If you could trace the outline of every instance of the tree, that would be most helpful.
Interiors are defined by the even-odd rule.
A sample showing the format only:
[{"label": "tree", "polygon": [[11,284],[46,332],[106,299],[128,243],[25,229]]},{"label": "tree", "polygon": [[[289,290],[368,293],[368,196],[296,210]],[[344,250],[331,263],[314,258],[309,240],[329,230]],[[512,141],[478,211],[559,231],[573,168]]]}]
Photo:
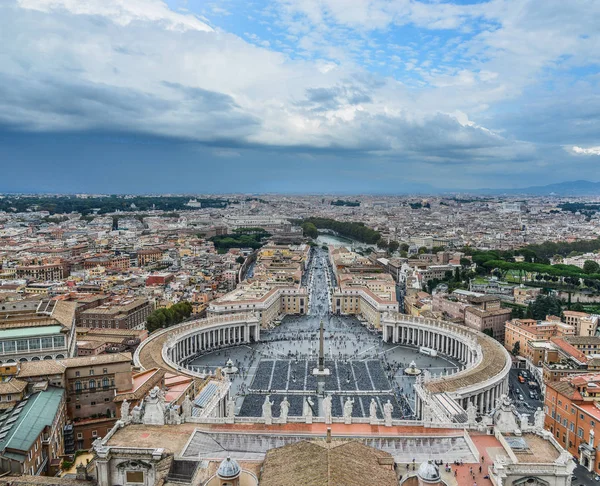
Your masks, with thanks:
[{"label": "tree", "polygon": [[512,354],[515,356],[519,355],[520,351],[520,341],[516,341],[514,345],[512,350]]},{"label": "tree", "polygon": [[401,243],[400,246],[400,250],[404,252],[408,252],[410,247],[407,243]]},{"label": "tree", "polygon": [[511,318],[514,319],[518,319],[523,318],[524,314],[523,309],[519,307],[513,307],[511,311]]},{"label": "tree", "polygon": [[377,241],[377,247],[382,249],[386,249],[388,248],[388,244],[386,240],[382,238]]},{"label": "tree", "polygon": [[423,246],[419,248],[418,251],[419,254],[423,254],[427,253],[428,250],[427,247]]},{"label": "tree", "polygon": [[244,263],[245,259],[244,257],[240,255],[236,260],[237,263],[241,265],[242,264]]},{"label": "tree", "polygon": [[583,269],[584,273],[588,274],[592,274],[599,273],[600,271],[600,265],[595,261],[591,260],[587,260],[584,262]]},{"label": "tree", "polygon": [[388,248],[389,253],[392,254],[397,251],[400,246],[399,242],[395,241],[390,241]]},{"label": "tree", "polygon": [[583,305],[579,302],[578,302],[573,305],[571,310],[579,312],[585,312],[585,309]]},{"label": "tree", "polygon": [[530,305],[532,318],[538,320],[544,320],[549,315],[560,316],[562,309],[562,304],[557,298],[550,295],[538,295],[533,303]]},{"label": "tree", "polygon": [[464,258],[460,258],[460,265],[464,267],[470,266],[472,262],[471,261],[470,259],[466,258],[462,257]]},{"label": "tree", "polygon": [[301,225],[303,232],[304,236],[312,238],[317,238],[318,236],[318,230],[314,223],[309,222],[305,222]]},{"label": "tree", "polygon": [[493,330],[490,328],[488,328],[483,330],[483,333],[491,337],[493,337]]}]

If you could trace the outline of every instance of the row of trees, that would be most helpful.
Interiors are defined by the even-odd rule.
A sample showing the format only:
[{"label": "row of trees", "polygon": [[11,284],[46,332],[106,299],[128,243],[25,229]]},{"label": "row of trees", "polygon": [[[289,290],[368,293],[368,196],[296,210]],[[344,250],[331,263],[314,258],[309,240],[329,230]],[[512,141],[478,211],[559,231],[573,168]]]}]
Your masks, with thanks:
[{"label": "row of trees", "polygon": [[173,325],[180,323],[191,315],[192,311],[192,304],[186,301],[182,301],[167,308],[160,308],[151,313],[148,317],[146,327],[149,332],[152,332],[158,329],[167,328]]},{"label": "row of trees", "polygon": [[304,228],[305,223],[311,223],[317,229],[328,229],[334,231],[339,235],[369,244],[376,244],[381,238],[380,233],[364,225],[364,223],[354,222],[343,222],[327,218],[313,217],[303,220],[301,224]]},{"label": "row of trees", "polygon": [[210,239],[219,253],[225,253],[231,248],[248,248],[257,249],[263,246],[265,240],[271,236],[269,233],[260,228],[248,228],[235,230],[233,234],[215,236]]},{"label": "row of trees", "polygon": [[586,273],[580,268],[576,266],[559,264],[555,265],[521,262],[510,262],[499,260],[490,260],[483,263],[483,266],[489,269],[498,269],[504,272],[510,271],[510,270],[519,272],[520,275],[528,275],[526,274],[553,276],[560,278],[563,282],[579,285],[580,280],[596,280],[600,279],[600,273],[594,273],[590,274]]},{"label": "row of trees", "polygon": [[360,202],[358,201],[349,201],[339,199],[335,201],[331,201],[331,205],[338,206],[356,207],[360,206]]}]

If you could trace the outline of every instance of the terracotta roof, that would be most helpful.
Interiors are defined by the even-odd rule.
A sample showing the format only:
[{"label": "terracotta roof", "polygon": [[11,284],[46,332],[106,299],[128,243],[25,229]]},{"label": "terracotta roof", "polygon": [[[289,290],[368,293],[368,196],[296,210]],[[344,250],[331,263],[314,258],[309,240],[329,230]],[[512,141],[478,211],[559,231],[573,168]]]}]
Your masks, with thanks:
[{"label": "terracotta roof", "polygon": [[95,356],[76,357],[57,360],[50,360],[32,361],[19,363],[20,368],[17,374],[19,378],[31,377],[48,375],[64,373],[65,370],[69,368],[89,366],[120,362],[132,362],[132,357],[131,353],[115,353],[113,354],[103,354]]},{"label": "terracotta roof", "polygon": [[75,314],[77,307],[77,302],[57,301],[55,305],[52,313],[52,317],[54,318],[66,327],[70,329],[74,324],[74,320]]},{"label": "terracotta roof", "polygon": [[551,388],[562,395],[572,400],[581,400],[582,398],[581,394],[577,390],[576,388],[571,385],[568,381],[557,381],[555,382],[549,382],[545,385]]},{"label": "terracotta roof", "polygon": [[16,379],[10,379],[12,380],[0,382],[0,394],[20,393],[24,391],[27,386],[27,382],[22,380]]},{"label": "terracotta roof", "polygon": [[392,456],[388,453],[365,445],[357,441],[350,442],[333,440],[330,444],[323,440],[303,441],[267,451],[260,480],[261,486],[278,486],[294,484],[300,484],[304,486],[363,486],[367,484],[375,484],[379,486],[397,485],[397,477],[392,467],[380,464],[383,462],[388,464]]},{"label": "terracotta roof", "polygon": [[135,388],[130,391],[124,393],[120,393],[116,395],[113,401],[116,402],[121,402],[125,400],[131,401],[134,400],[139,400],[146,396],[153,387],[160,384],[166,372],[157,368],[153,368],[133,375],[133,382]]},{"label": "terracotta roof", "polygon": [[580,351],[568,342],[563,338],[559,337],[555,337],[550,339],[561,351],[574,359],[582,363],[587,363],[587,357]]},{"label": "terracotta roof", "polygon": [[564,339],[569,343],[573,345],[591,345],[595,344],[600,345],[600,337],[596,336],[569,336]]}]

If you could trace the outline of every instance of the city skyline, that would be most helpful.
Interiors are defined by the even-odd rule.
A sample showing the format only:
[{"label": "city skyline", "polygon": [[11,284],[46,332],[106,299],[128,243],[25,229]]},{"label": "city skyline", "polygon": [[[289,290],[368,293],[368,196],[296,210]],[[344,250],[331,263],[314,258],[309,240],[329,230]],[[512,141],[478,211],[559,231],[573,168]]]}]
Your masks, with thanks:
[{"label": "city skyline", "polygon": [[285,193],[388,194],[521,188],[582,179],[595,181],[600,151],[598,115],[600,111],[598,53],[600,5],[589,2],[529,1],[371,2],[261,0],[257,2],[177,0],[96,0],[82,3],[72,0],[9,0],[0,6],[0,56],[0,166],[11,175],[2,179],[1,192],[174,193]]}]

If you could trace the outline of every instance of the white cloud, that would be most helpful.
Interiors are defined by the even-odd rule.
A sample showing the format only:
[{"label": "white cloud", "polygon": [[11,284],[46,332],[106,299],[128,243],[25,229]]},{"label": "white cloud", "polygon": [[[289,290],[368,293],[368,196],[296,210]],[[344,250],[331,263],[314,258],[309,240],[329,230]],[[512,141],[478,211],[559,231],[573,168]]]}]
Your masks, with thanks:
[{"label": "white cloud", "polygon": [[159,22],[163,24],[169,29],[183,31],[189,30],[212,31],[211,27],[192,14],[185,14],[174,12],[161,0],[18,0],[18,5],[24,8],[50,13],[62,10],[78,15],[92,15],[106,17],[121,25],[127,25],[135,21],[142,21]]},{"label": "white cloud", "polygon": [[[173,12],[160,0],[13,0],[8,7],[0,5],[0,88],[0,121],[26,130],[99,130],[132,131],[215,144],[253,145],[298,150],[360,151],[373,154],[428,160],[432,163],[457,162],[489,163],[521,160],[535,156],[533,145],[501,137],[498,130],[485,129],[481,116],[495,102],[509,98],[520,89],[508,84],[508,60],[499,56],[488,68],[483,63],[452,69],[432,63],[427,86],[413,90],[397,80],[373,74],[343,55],[308,24],[297,23],[290,42],[301,43],[307,51],[315,46],[328,47],[338,60],[293,60],[256,43],[261,40],[251,32],[247,36],[254,44],[210,26],[191,14]],[[429,21],[456,27],[467,17],[468,7],[443,4],[418,5],[414,2],[317,0],[297,2],[310,22],[339,22],[360,30],[390,25],[386,15],[395,22],[425,24]],[[418,58],[417,47],[399,46],[398,51],[414,74],[416,65],[429,67]],[[350,41],[352,48],[365,53],[378,51],[377,41]],[[236,156],[238,150],[218,149],[215,156]],[[469,47],[475,52],[483,52],[479,39]],[[296,6],[284,3],[286,10]],[[98,17],[112,21],[98,22]]]},{"label": "white cloud", "polygon": [[594,156],[600,156],[600,146],[591,147],[583,148],[585,147],[573,146],[568,148],[567,149],[567,150],[577,155]]}]

